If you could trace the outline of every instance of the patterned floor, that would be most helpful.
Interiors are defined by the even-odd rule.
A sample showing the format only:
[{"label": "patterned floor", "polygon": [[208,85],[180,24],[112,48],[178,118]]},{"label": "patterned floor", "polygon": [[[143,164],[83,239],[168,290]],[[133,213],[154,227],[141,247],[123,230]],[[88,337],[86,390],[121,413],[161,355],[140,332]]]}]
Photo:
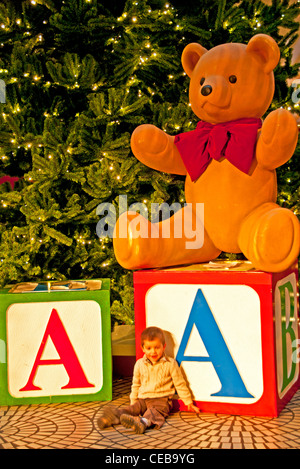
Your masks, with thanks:
[{"label": "patterned floor", "polygon": [[[104,407],[112,402],[95,402],[18,406],[0,406],[0,449],[118,449],[135,450],[139,449],[162,450],[194,450],[203,448],[210,449],[296,449],[300,448],[300,389],[277,419],[269,419],[202,413],[198,415],[186,412],[180,412],[172,414],[160,430],[148,430],[144,435],[137,435],[120,425],[99,431],[96,422]],[[114,381],[114,390],[113,403],[117,406],[127,404],[131,380],[126,378]]]}]

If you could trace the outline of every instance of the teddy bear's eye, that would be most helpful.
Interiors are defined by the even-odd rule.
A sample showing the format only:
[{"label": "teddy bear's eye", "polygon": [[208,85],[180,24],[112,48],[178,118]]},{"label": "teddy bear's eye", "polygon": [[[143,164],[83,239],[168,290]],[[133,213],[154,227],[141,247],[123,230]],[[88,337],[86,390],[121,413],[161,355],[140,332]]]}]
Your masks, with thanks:
[{"label": "teddy bear's eye", "polygon": [[202,86],[205,80],[205,79],[203,76],[200,81],[200,85]]},{"label": "teddy bear's eye", "polygon": [[234,75],[231,75],[230,77],[229,75],[229,79],[230,83],[236,83],[237,79],[238,78]]}]

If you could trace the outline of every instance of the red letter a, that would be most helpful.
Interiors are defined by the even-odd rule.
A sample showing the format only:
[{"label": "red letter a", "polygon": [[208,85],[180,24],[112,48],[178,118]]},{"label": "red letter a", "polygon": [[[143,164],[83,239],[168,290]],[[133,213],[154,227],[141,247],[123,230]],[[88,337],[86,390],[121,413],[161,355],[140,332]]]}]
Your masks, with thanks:
[{"label": "red letter a", "polygon": [[[33,382],[38,366],[45,365],[64,365],[66,371],[69,377],[69,382],[64,386],[61,389],[94,387],[94,385],[89,383],[80,364],[77,356],[56,310],[53,309],[50,316],[43,338],[27,383],[20,391],[40,390],[41,389],[33,384]],[[48,337],[51,337],[53,343],[57,351],[60,358],[58,359],[41,359]]]}]

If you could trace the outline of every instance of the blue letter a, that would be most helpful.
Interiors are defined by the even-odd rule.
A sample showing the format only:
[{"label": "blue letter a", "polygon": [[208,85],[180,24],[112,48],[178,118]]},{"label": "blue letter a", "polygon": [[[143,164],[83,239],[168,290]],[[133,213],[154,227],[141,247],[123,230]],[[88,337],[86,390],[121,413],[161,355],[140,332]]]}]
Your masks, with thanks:
[{"label": "blue letter a", "polygon": [[[234,362],[207,302],[201,289],[198,289],[192,308],[177,354],[176,359],[179,364],[183,361],[203,361],[211,362],[216,372],[221,383],[221,391],[210,395],[213,396],[220,396],[245,398],[249,398],[253,397],[247,390]],[[194,324],[196,326],[208,353],[208,356],[186,356],[184,355],[192,330]]]}]

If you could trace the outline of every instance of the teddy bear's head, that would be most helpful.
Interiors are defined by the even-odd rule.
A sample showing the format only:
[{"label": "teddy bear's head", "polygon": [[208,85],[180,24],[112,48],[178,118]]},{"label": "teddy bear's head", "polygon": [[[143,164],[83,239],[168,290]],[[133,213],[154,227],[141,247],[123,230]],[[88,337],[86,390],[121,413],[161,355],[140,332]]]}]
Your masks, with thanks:
[{"label": "teddy bear's head", "polygon": [[208,50],[196,43],[192,43],[186,46],[182,54],[182,64],[185,71],[190,78],[189,97],[192,109],[199,119],[215,124],[242,118],[248,118],[252,117],[259,118],[266,112],[272,100],[274,92],[274,76],[273,71],[280,59],[280,52],[277,44],[269,35],[259,34],[251,38],[247,45],[234,43],[223,44]]}]

